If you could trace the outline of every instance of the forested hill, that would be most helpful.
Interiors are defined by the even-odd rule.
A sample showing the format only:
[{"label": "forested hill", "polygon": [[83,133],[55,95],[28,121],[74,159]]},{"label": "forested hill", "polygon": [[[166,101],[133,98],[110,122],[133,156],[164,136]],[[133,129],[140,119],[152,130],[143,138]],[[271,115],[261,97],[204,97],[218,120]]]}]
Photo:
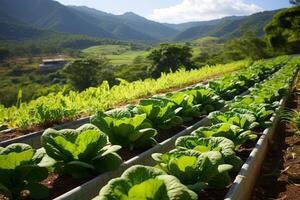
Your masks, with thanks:
[{"label": "forested hill", "polygon": [[215,23],[204,23],[197,26],[194,26],[187,29],[178,34],[175,38],[175,40],[188,40],[197,38],[202,37],[210,36],[219,37],[227,39],[241,36],[242,32],[249,31],[254,31],[258,36],[262,36],[264,33],[263,28],[270,20],[271,22],[272,16],[280,10],[275,10],[273,11],[266,11],[258,13],[248,16],[237,18],[224,18],[224,20],[220,20]]},{"label": "forested hill", "polygon": [[83,34],[96,37],[127,40],[132,40],[153,41],[157,40],[161,37],[166,37],[178,33],[178,31],[159,23],[148,20],[133,13],[126,13],[122,15],[115,15],[103,12],[93,9],[85,7],[81,7],[65,6],[57,2],[50,0],[1,0],[0,5],[0,20],[1,20],[7,23],[15,23],[16,20],[25,24],[44,29],[60,32],[65,32],[75,34]]},{"label": "forested hill", "polygon": [[160,23],[149,20],[134,13],[128,12],[121,15],[116,15],[83,6],[66,6],[52,0],[0,0],[0,19],[1,25],[0,40],[16,40],[33,39],[51,33],[53,37],[53,32],[59,32],[84,35],[101,38],[105,38],[118,40],[156,42],[165,41],[175,41],[190,40],[196,38],[208,36],[215,36],[223,38],[231,38],[241,36],[241,30],[245,30],[245,28],[256,31],[259,37],[263,34],[263,27],[272,17],[276,11],[267,11],[248,16],[231,16],[208,21],[192,22],[177,24]]}]

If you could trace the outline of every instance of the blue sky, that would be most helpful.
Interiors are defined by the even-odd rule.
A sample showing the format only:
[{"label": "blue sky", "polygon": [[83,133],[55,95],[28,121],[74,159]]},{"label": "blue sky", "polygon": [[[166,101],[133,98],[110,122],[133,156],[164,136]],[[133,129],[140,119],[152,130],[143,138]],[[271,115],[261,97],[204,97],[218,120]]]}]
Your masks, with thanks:
[{"label": "blue sky", "polygon": [[132,11],[149,19],[162,22],[168,22],[177,23],[189,21],[209,20],[231,15],[246,15],[265,10],[272,10],[289,6],[288,0],[55,0],[66,5],[83,5],[114,14],[121,14],[128,11]]}]

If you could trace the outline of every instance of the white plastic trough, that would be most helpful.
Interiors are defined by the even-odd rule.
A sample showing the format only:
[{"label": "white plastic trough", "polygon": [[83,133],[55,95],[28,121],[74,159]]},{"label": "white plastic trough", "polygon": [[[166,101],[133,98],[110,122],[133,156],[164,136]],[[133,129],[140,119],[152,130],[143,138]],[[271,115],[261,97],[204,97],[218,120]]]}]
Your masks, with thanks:
[{"label": "white plastic trough", "polygon": [[294,87],[297,82],[298,68],[294,73],[295,75],[288,93],[285,97],[282,98],[278,107],[276,110],[277,111],[275,115],[273,115],[271,119],[273,126],[264,130],[263,133],[256,144],[245,163],[243,165],[239,173],[236,177],[230,189],[226,195],[225,200],[246,200],[250,198],[252,190],[256,182],[260,172],[261,167],[267,152],[269,146],[272,140],[277,126],[280,119],[279,112],[284,108],[287,99],[290,95]]}]

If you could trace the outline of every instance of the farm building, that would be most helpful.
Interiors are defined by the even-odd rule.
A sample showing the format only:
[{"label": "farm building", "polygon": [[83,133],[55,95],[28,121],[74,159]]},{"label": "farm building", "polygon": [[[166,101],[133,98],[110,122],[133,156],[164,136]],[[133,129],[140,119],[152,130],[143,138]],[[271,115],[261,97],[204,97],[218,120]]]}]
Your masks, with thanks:
[{"label": "farm building", "polygon": [[43,63],[39,65],[39,69],[41,72],[52,71],[53,71],[63,68],[66,63],[67,63],[64,59],[60,58],[56,59],[45,59],[42,61]]}]

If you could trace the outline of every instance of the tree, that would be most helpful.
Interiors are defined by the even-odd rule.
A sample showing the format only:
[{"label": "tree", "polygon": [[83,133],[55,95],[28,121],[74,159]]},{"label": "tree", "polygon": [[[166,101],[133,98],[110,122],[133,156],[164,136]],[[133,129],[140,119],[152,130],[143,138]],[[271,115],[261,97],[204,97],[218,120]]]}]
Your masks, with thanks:
[{"label": "tree", "polygon": [[285,9],[277,13],[273,16],[272,20],[269,24],[268,23],[264,29],[266,33],[266,37],[270,45],[274,48],[285,52],[286,53],[299,53],[300,51],[300,6],[296,6],[291,8]]},{"label": "tree", "polygon": [[79,59],[75,60],[68,64],[63,69],[68,79],[75,88],[79,90],[82,90],[92,86],[96,86],[98,85],[105,80],[109,80],[113,79],[113,72],[105,59],[98,59],[87,58],[83,59]]},{"label": "tree", "polygon": [[164,43],[159,46],[160,47],[151,51],[147,58],[151,61],[153,66],[152,70],[153,70],[152,74],[155,78],[160,76],[161,72],[166,72],[175,71],[181,67],[182,66],[188,69],[194,68],[194,64],[192,60],[191,61],[192,55],[192,48],[188,46],[184,45],[179,45]]},{"label": "tree", "polygon": [[0,62],[10,57],[11,56],[11,52],[6,48],[2,47],[0,47]]},{"label": "tree", "polygon": [[290,3],[294,5],[300,5],[300,0],[289,0]]},{"label": "tree", "polygon": [[230,40],[225,43],[224,54],[226,54],[226,57],[233,59],[231,60],[236,60],[248,58],[254,60],[262,59],[263,58],[268,57],[267,54],[267,45],[265,41],[252,35],[244,35],[243,37],[235,39]]}]

